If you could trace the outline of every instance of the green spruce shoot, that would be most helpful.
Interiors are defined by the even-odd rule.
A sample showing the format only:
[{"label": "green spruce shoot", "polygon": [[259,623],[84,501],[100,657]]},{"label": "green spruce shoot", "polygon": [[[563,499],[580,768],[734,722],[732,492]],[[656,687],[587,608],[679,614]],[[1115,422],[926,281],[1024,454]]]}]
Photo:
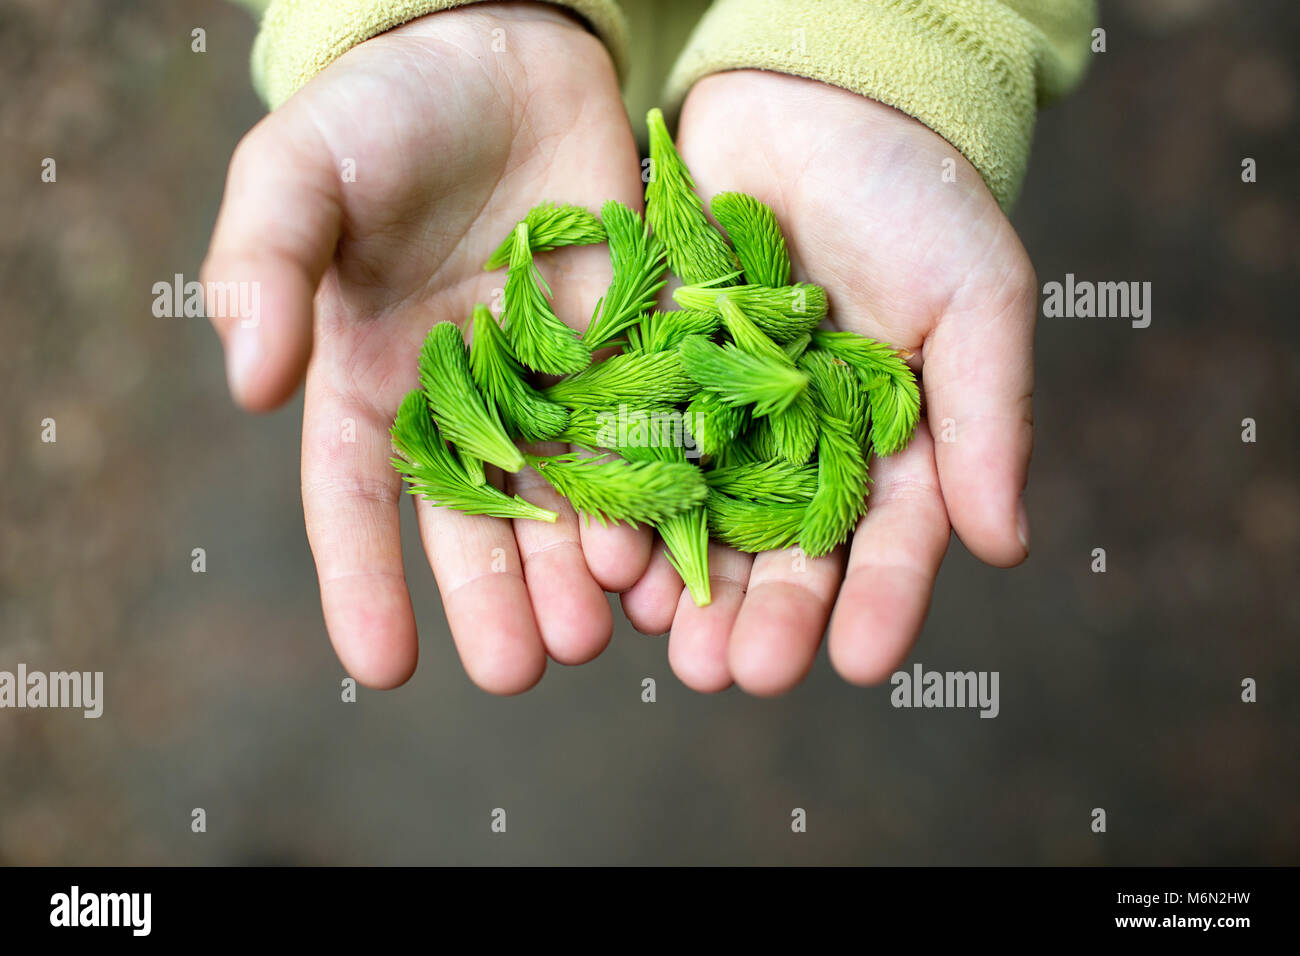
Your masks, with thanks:
[{"label": "green spruce shoot", "polygon": [[728,404],[714,392],[700,391],[690,402],[687,408],[686,419],[697,447],[703,456],[716,457],[725,454],[728,449],[739,441],[749,421],[749,414],[744,407]]},{"label": "green spruce shoot", "polygon": [[660,109],[651,109],[646,117],[649,134],[650,166],[645,196],[647,220],[656,235],[660,236],[667,248],[668,263],[673,272],[689,285],[721,281],[730,283],[739,272],[733,252],[719,232],[708,220],[690,174],[675,147],[665,125]]},{"label": "green spruce shoot", "polygon": [[602,206],[602,216],[606,230],[613,277],[606,294],[599,300],[591,322],[582,339],[592,350],[603,346],[622,334],[654,306],[659,291],[666,284],[665,269],[666,252],[661,239],[650,232],[640,215],[621,203],[611,200]]},{"label": "green spruce shoot", "polygon": [[786,287],[774,288],[752,285],[744,285],[721,288],[705,285],[684,285],[673,292],[674,300],[684,309],[719,312],[718,297],[724,295],[733,302],[764,332],[779,343],[789,342],[815,329],[827,313],[828,307],[825,291],[821,287],[807,283],[797,283]]},{"label": "green spruce shoot", "polygon": [[640,404],[633,406],[625,403],[620,405],[578,405],[571,410],[567,426],[555,439],[592,450],[607,449],[629,458],[636,458],[635,447],[642,438],[642,432],[646,437],[643,444],[648,445],[654,424],[672,420],[678,414],[671,405]]},{"label": "green spruce shoot", "polygon": [[529,456],[529,463],[561,494],[569,500],[577,511],[595,518],[600,522],[657,523],[702,503],[708,489],[698,469],[690,464],[652,460],[632,462],[615,456],[591,457],[570,453],[556,456]]},{"label": "green spruce shoot", "polygon": [[579,374],[568,377],[543,391],[547,399],[569,407],[584,406],[601,406],[623,402],[641,402],[671,404],[687,400],[698,390],[693,380],[686,374],[679,351],[631,352],[618,355],[590,366]]},{"label": "green spruce shoot", "polygon": [[547,298],[549,290],[534,263],[530,247],[527,222],[521,222],[516,228],[504,291],[504,326],[517,357],[523,364],[535,371],[558,375],[578,372],[591,363],[591,350],[553,312]]},{"label": "green spruce shoot", "polygon": [[[528,463],[577,510],[595,519],[653,526],[697,605],[711,601],[708,555],[710,537],[748,553],[799,546],[810,556],[824,555],[848,539],[867,508],[870,453],[892,454],[907,446],[920,418],[920,394],[904,350],[852,333],[820,329],[830,304],[822,286],[792,281],[789,248],[772,208],[741,192],[718,193],[709,208],[725,233],[713,225],[657,109],[648,115],[651,160],[644,218],[619,201],[606,202],[599,218],[581,206],[544,202],[530,210],[490,257],[484,268],[508,267],[501,325],[484,306],[475,307],[468,351],[455,324],[437,323],[424,341],[419,360],[421,388],[406,396],[392,426],[393,462],[411,491],[440,505],[478,515],[556,521],[556,513],[500,491],[487,481],[486,463],[514,472]],[[555,315],[534,255],[561,247],[607,242],[613,277],[581,337]],[[513,439],[563,442],[587,452],[524,456]],[[673,292],[678,310],[654,311],[668,278],[667,269],[685,284]],[[593,349],[620,346],[623,352],[593,366]],[[560,377],[545,389],[530,384],[534,372]]]},{"label": "green spruce shoot", "polygon": [[756,553],[786,548],[796,544],[808,508],[807,504],[781,504],[744,501],[710,490],[707,500],[709,530],[716,538],[738,550],[749,553]]},{"label": "green spruce shoot", "polygon": [[513,353],[507,337],[487,308],[480,304],[473,309],[472,334],[469,356],[471,374],[476,384],[485,397],[494,404],[507,430],[529,442],[552,440],[566,425],[569,413],[561,406],[548,400],[527,381],[526,372]]},{"label": "green spruce shoot", "polygon": [[770,460],[754,463],[715,468],[705,472],[704,477],[711,490],[737,498],[760,503],[806,503],[812,499],[818,487],[818,475],[816,466],[795,465],[783,460]]},{"label": "green spruce shoot", "polygon": [[[606,235],[600,218],[580,206],[545,202],[530,210],[522,221],[527,227],[531,253],[545,252],[564,246],[588,245],[605,241]],[[513,229],[511,234],[503,240],[484,265],[484,271],[493,271],[509,264],[515,237]]]},{"label": "green spruce shoot", "polygon": [[630,347],[639,351],[649,352],[675,350],[688,335],[710,336],[719,328],[721,321],[719,314],[687,310],[654,311],[643,318],[638,327],[630,328],[628,339]]},{"label": "green spruce shoot", "polygon": [[760,286],[781,287],[789,284],[791,268],[786,242],[772,209],[752,196],[736,192],[723,192],[714,196],[710,204],[712,214],[726,232],[738,259],[747,283]]},{"label": "green spruce shoot", "polygon": [[919,419],[920,409],[920,395],[914,374],[894,347],[850,332],[835,332],[818,330],[813,333],[814,345],[828,351],[852,367],[867,390],[872,416],[871,440],[877,454],[892,455],[908,445]]},{"label": "green spruce shoot", "polygon": [[816,449],[820,423],[811,395],[805,391],[787,408],[770,416],[771,432],[775,455],[781,459],[796,465],[803,465],[810,461]]},{"label": "green spruce shoot", "polygon": [[517,496],[509,496],[487,483],[476,484],[470,479],[457,459],[448,448],[431,415],[423,391],[416,389],[407,394],[400,407],[391,430],[392,445],[398,457],[392,459],[393,467],[407,480],[409,492],[427,499],[436,505],[471,514],[513,519],[529,519],[556,522],[558,513],[537,506]]},{"label": "green spruce shoot", "polygon": [[720,346],[700,336],[691,336],[683,341],[680,351],[686,374],[703,388],[712,391],[729,404],[740,406],[753,405],[752,413],[757,416],[767,415],[788,407],[807,385],[807,377],[787,361],[756,357],[731,344]]},{"label": "green spruce shoot", "polygon": [[422,346],[419,361],[420,381],[433,417],[442,433],[462,451],[491,463],[509,472],[518,472],[524,465],[523,456],[508,435],[494,407],[486,405],[472,378],[460,329],[452,322],[439,322],[432,327]]}]

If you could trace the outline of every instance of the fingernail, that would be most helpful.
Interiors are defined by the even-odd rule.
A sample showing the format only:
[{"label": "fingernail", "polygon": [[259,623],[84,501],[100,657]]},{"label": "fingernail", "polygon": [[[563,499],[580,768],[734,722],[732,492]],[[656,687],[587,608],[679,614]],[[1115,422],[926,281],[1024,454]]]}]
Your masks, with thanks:
[{"label": "fingernail", "polygon": [[1017,516],[1017,532],[1019,540],[1027,555],[1030,549],[1029,524],[1027,509],[1023,497],[1018,501]]},{"label": "fingernail", "polygon": [[227,371],[230,390],[236,398],[242,398],[252,379],[260,358],[260,345],[257,328],[245,328],[235,325],[230,332],[227,351]]}]

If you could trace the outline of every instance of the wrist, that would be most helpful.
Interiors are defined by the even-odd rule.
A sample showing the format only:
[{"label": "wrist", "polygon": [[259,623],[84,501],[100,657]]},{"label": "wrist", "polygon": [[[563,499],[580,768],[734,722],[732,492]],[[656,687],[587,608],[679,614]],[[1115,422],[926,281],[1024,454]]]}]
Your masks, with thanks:
[{"label": "wrist", "polygon": [[978,181],[978,176],[950,143],[926,125],[898,109],[877,100],[828,83],[799,76],[761,70],[733,70],[705,76],[689,90],[683,103],[681,129],[715,129],[721,124],[734,124],[741,115],[753,136],[793,162],[822,150],[839,151],[868,142],[877,156],[888,155],[900,165],[937,165],[954,157]]}]

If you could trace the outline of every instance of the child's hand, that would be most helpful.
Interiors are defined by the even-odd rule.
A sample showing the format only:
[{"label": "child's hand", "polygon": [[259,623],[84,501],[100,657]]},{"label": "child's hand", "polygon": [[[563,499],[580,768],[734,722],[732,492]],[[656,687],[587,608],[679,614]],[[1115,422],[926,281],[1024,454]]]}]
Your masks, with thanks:
[{"label": "child's hand", "polygon": [[[466,321],[475,302],[492,303],[505,274],[484,272],[481,265],[524,213],[543,198],[598,208],[611,197],[640,209],[639,161],[612,67],[603,46],[568,15],[543,3],[474,5],[432,15],[370,40],[344,55],[246,136],[234,156],[204,275],[205,280],[259,282],[261,319],[254,329],[236,319],[214,319],[225,346],[232,392],[245,408],[265,411],[287,400],[306,374],[301,486],[308,534],[316,561],[327,629],[345,669],[367,685],[389,688],[409,678],[417,661],[416,627],[402,567],[398,504],[404,488],[390,463],[389,427],[403,395],[417,384],[418,346],[436,320]],[[512,490],[562,515],[556,525],[473,517],[418,502],[420,531],[464,666],[476,683],[493,692],[520,692],[541,678],[547,654],[564,663],[580,663],[600,653],[613,627],[604,589],[623,590],[640,577],[650,556],[649,532],[579,526],[569,505],[526,468]],[[548,253],[538,260],[557,294],[556,314],[581,323],[610,278],[604,245]]]},{"label": "child's hand", "polygon": [[785,550],[752,557],[712,546],[713,605],[697,609],[658,551],[646,576],[623,599],[632,622],[649,634],[672,629],[668,656],[677,675],[692,688],[717,691],[734,682],[757,694],[779,693],[797,684],[808,672],[829,619],[829,654],[838,673],[856,684],[882,681],[903,661],[922,625],[952,525],[973,554],[994,566],[1016,566],[1027,554],[1028,531],[1021,499],[1031,447],[1032,335],[1037,303],[1035,273],[1012,227],[972,166],[944,139],[899,111],[832,86],[780,74],[739,71],[710,76],[694,87],[684,107],[678,142],[703,198],[725,189],[748,192],[771,205],[789,240],[796,277],[825,286],[837,326],[908,348],[922,371],[929,429],[923,421],[908,449],[891,458],[873,458],[869,509],[849,547],[815,560]]}]

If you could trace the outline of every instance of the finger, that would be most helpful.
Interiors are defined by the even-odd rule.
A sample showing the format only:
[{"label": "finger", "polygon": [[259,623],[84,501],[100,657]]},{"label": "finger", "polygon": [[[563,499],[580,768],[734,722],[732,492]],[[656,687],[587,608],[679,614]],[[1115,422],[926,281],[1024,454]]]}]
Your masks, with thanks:
[{"label": "finger", "polygon": [[697,607],[686,589],[680,596],[670,635],[668,654],[672,670],[686,686],[701,692],[716,692],[727,688],[733,682],[728,663],[728,641],[743,600],[753,560],[751,556],[727,547],[710,543],[708,554],[712,602],[704,607]]},{"label": "finger", "polygon": [[604,526],[594,522],[580,524],[581,545],[591,574],[601,588],[612,593],[622,593],[637,583],[645,573],[650,560],[654,532],[647,526],[632,527],[621,523]]},{"label": "finger", "polygon": [[905,658],[920,631],[930,602],[934,582],[949,539],[949,524],[935,468],[932,440],[920,427],[909,448],[895,455],[871,460],[872,485],[868,509],[853,538],[846,572],[829,628],[829,655],[834,668],[849,682],[862,685],[882,682]]},{"label": "finger", "polygon": [[544,674],[547,656],[533,613],[520,555],[510,520],[471,515],[432,505],[428,500],[417,500],[417,514],[422,541],[441,594],[450,631],[467,674],[479,687],[491,693],[505,695],[523,692],[536,684]]},{"label": "finger", "polygon": [[[615,593],[622,593],[638,582],[645,573],[649,564],[654,536],[652,529],[646,525],[635,527],[620,522],[603,525],[594,521],[579,521],[581,547],[590,573],[601,589]],[[584,449],[574,445],[574,450],[585,454]]]},{"label": "finger", "polygon": [[798,548],[762,553],[755,557],[746,594],[731,633],[728,655],[729,669],[736,683],[749,693],[767,697],[786,692],[802,680],[812,667],[843,573],[845,547],[838,547],[828,555],[811,559]]},{"label": "finger", "polygon": [[[302,455],[302,493],[307,534],[316,563],[325,622],[332,643],[346,671],[364,685],[377,688],[392,688],[405,682],[415,669],[418,651],[415,621],[403,571],[398,504],[401,493],[400,479],[391,466],[387,423],[377,420],[369,410],[350,406],[315,377],[309,382],[304,415]],[[355,430],[355,441],[343,441],[347,419]]]},{"label": "finger", "polygon": [[1032,444],[1032,340],[1037,297],[1034,274],[1021,249],[1018,265],[1010,266],[998,293],[967,302],[955,301],[925,344],[924,377],[930,427],[936,440],[938,473],[951,523],[967,548],[984,562],[1001,567],[1015,566],[1027,557],[1029,544],[1028,518],[1022,501]]},{"label": "finger", "polygon": [[229,384],[234,400],[252,412],[277,407],[293,393],[302,380],[311,351],[313,297],[338,241],[341,218],[337,178],[328,152],[312,147],[314,132],[292,112],[276,112],[247,134],[232,157],[222,204],[202,271],[208,312],[225,348]]},{"label": "finger", "polygon": [[[514,532],[522,562],[532,608],[546,651],[560,664],[578,664],[593,659],[606,647],[612,634],[612,614],[603,589],[592,577],[584,557],[579,530],[579,519],[569,502],[560,495],[532,468],[526,467],[518,473],[506,476],[509,491],[560,515],[555,523],[525,520],[514,522]],[[564,449],[563,445],[550,443],[535,446],[536,454],[555,454]]]},{"label": "finger", "polygon": [[[618,594],[635,584],[645,572],[649,562],[654,532],[646,526],[633,527],[623,523],[602,523],[591,521],[580,523],[580,541],[589,572],[602,589]],[[606,245],[567,248],[550,254],[543,266],[554,278],[549,285],[555,293],[554,306],[556,314],[581,331],[588,325],[593,302],[606,293],[612,274]],[[616,352],[611,349],[599,349],[593,361],[602,361]],[[575,446],[574,450],[585,453],[585,449]]]},{"label": "finger", "polygon": [[621,602],[625,615],[637,630],[644,634],[659,635],[668,633],[684,589],[684,584],[679,574],[668,559],[664,543],[656,538],[647,567],[641,578],[621,594]]}]

